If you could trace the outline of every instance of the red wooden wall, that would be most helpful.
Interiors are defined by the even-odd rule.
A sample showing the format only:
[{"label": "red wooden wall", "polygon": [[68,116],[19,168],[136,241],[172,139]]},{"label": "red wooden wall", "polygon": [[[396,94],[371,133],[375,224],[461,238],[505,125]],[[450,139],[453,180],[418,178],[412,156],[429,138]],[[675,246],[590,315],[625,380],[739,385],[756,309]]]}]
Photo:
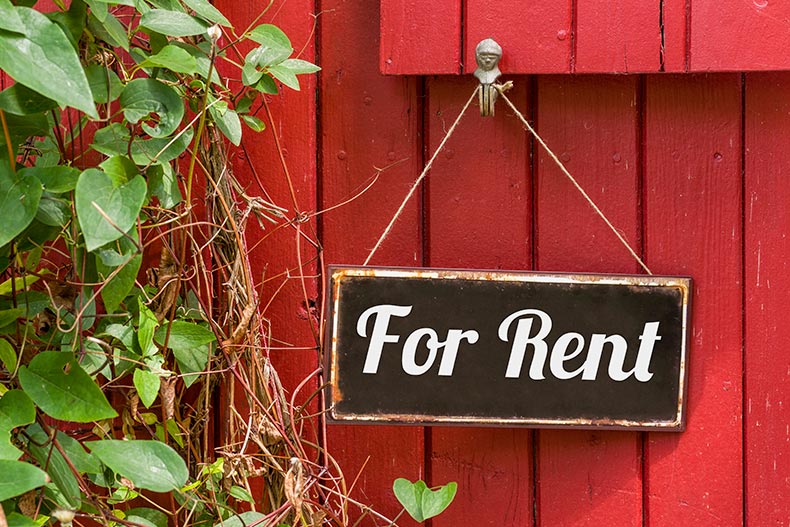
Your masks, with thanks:
[{"label": "red wooden wall", "polygon": [[[513,63],[503,63],[504,76],[516,84],[510,96],[568,168],[656,273],[690,275],[695,280],[687,431],[676,433],[330,425],[323,439],[344,468],[349,484],[357,478],[353,496],[392,518],[400,511],[389,490],[395,477],[423,478],[432,484],[458,481],[459,498],[432,526],[790,526],[790,405],[785,402],[790,374],[790,326],[786,322],[790,249],[790,73],[738,73],[618,75],[506,75]],[[367,0],[278,0],[268,18],[284,28],[309,59],[315,55],[323,69],[317,82],[272,104],[273,121],[265,133],[247,138],[235,168],[257,188],[248,160],[272,198],[293,210],[310,213],[340,204],[375,182],[364,194],[301,225],[303,233],[321,243],[325,263],[361,264],[477,82],[472,76],[382,76],[378,52],[380,37],[383,54],[397,38],[381,30],[378,3]],[[372,264],[637,273],[637,265],[500,101],[496,117],[484,119],[470,111]],[[309,304],[319,298],[320,282],[315,274],[290,280],[284,273],[297,268],[297,238],[305,261],[317,253],[293,226],[273,234],[280,241],[256,252],[268,279],[263,295],[280,290],[270,310],[275,336],[296,348],[282,347],[277,356],[291,388],[318,365]],[[739,49],[705,49],[703,36],[718,29],[702,23],[712,10],[753,11],[752,2],[664,1],[665,70],[680,71],[721,60],[736,69],[752,69],[753,62],[739,62]],[[559,58],[539,70],[567,72],[572,59],[577,71],[658,71],[659,50],[629,56],[629,67],[593,64],[594,50],[584,48],[580,32],[575,51],[556,34],[543,52]],[[530,13],[532,3],[521,1],[524,13],[496,14],[497,2],[478,3],[498,27],[539,43],[543,37],[527,30],[533,20],[550,20],[566,28],[568,12]],[[588,27],[585,17],[614,9],[609,3],[570,3],[578,32]],[[459,42],[460,28],[429,16],[421,22],[434,38],[448,30],[447,42]],[[281,140],[297,202],[293,203],[286,174],[278,165],[274,134]],[[456,0],[440,16],[469,18],[472,7]],[[456,74],[462,52],[455,50],[440,59]],[[253,8],[226,1],[238,20],[249,17]],[[786,35],[765,45],[773,61],[790,60],[770,54]],[[619,39],[635,33],[618,22]],[[681,21],[667,18],[671,9],[682,11]],[[368,515],[360,525],[384,525]],[[656,12],[633,15],[655,22]],[[637,34],[653,42],[655,30]],[[419,47],[419,35],[402,37]],[[414,10],[430,2],[410,0]]]}]

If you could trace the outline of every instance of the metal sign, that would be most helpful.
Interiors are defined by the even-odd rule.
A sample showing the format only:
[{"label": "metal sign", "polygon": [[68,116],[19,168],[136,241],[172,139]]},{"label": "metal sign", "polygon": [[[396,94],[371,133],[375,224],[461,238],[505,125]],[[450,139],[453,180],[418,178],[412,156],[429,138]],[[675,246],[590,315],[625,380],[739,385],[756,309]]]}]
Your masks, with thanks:
[{"label": "metal sign", "polygon": [[328,417],[330,421],[376,423],[448,424],[682,430],[684,425],[690,278],[612,275],[608,276],[393,268],[330,267],[327,274],[329,295],[326,349]]}]

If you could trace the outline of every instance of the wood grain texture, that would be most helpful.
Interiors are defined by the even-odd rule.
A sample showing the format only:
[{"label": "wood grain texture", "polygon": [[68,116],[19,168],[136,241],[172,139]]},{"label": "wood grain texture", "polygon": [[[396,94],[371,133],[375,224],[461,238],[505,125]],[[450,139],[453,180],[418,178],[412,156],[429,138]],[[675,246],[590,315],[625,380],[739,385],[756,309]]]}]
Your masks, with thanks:
[{"label": "wood grain texture", "polygon": [[586,0],[577,3],[575,73],[621,73],[656,72],[660,70],[661,56],[660,6],[659,2],[642,2],[630,0]]},{"label": "wood grain texture", "polygon": [[[439,156],[427,180],[427,211],[430,266],[500,269],[529,269],[531,265],[531,184],[529,170],[528,140],[520,124],[500,100],[495,117],[482,118],[476,106],[470,107],[445,149]],[[447,511],[432,521],[432,527],[447,527],[463,525],[531,525],[533,505],[531,431],[523,429],[482,429],[433,427],[431,431],[430,471],[432,484],[437,485],[457,480],[459,487],[457,499]],[[433,153],[476,85],[467,78],[437,78],[428,82],[428,150]],[[516,78],[516,88],[509,95],[516,105],[524,110],[527,106],[526,78]]]},{"label": "wood grain texture", "polygon": [[505,74],[532,73],[564,73],[570,71],[571,57],[571,0],[537,2],[490,0],[467,0],[465,6],[464,71],[471,73],[476,69],[475,48],[480,41],[490,37],[497,41],[504,49],[500,68]]},{"label": "wood grain texture", "polygon": [[[460,72],[461,48],[461,0],[446,0],[439,3],[433,0],[380,0],[380,24],[381,30],[380,53],[380,71],[385,74],[455,74]],[[350,48],[358,48],[351,41],[347,41]]]},{"label": "wood grain texture", "polygon": [[782,1],[756,0],[746,0],[734,2],[723,2],[716,0],[694,0],[691,4],[691,71],[739,71],[787,69],[790,65],[790,56],[787,52],[790,47],[790,4]]},{"label": "wood grain texture", "polygon": [[687,23],[690,12],[686,9],[690,6],[686,0],[663,0],[662,7],[663,55],[663,72],[684,72],[688,70],[689,37]]},{"label": "wood grain texture", "polygon": [[[637,251],[640,245],[639,174],[638,79],[634,77],[548,77],[538,78],[537,131],[597,204]],[[642,525],[641,435],[634,432],[611,432],[542,430],[537,433],[539,525],[559,526]],[[639,266],[547,155],[541,150],[537,155],[537,191],[536,266],[540,271],[635,273]]]},{"label": "wood grain texture", "polygon": [[[379,74],[374,45],[378,36],[378,4],[367,0],[330,0],[322,4],[321,30],[322,70],[321,81],[321,209],[326,210],[345,202],[357,195],[371,182],[377,168],[398,163],[382,172],[370,190],[343,206],[329,210],[320,217],[326,264],[362,264],[422,169],[422,108],[419,102],[417,79],[405,77],[385,77]],[[424,477],[423,428],[413,427],[351,426],[329,425],[327,443],[331,453],[343,467],[349,486],[362,470],[352,497],[393,519],[401,509],[391,491],[393,480],[400,476],[414,480]],[[419,194],[408,205],[394,229],[372,261],[379,265],[419,266],[422,262],[421,216]],[[348,42],[371,42],[369,53],[348,53]],[[397,523],[402,526],[417,525],[402,517]],[[359,525],[381,525],[368,518]],[[358,516],[359,510],[351,504],[349,510]]]},{"label": "wood grain texture", "polygon": [[[272,343],[271,356],[289,395],[318,365],[317,341],[315,331],[319,322],[314,306],[318,299],[317,249],[299,235],[293,225],[262,231],[256,221],[248,221],[246,234],[251,252],[250,256],[253,278],[258,285],[262,308],[269,305],[262,315],[270,321]],[[267,99],[274,122],[270,122],[263,108],[257,115],[268,125],[265,131],[257,134],[245,127],[242,148],[237,150],[233,162],[233,170],[250,196],[259,196],[288,209],[287,213],[292,219],[302,212],[309,213],[317,208],[316,161],[316,107],[314,93],[318,82],[315,74],[301,77],[302,90],[298,92],[284,87],[279,95]],[[301,58],[310,61],[316,60],[313,38],[313,1],[299,0],[278,4],[260,21],[277,24],[289,36],[295,49],[302,50]],[[262,7],[258,4],[220,0],[217,5],[240,31],[258,16]],[[312,219],[300,224],[301,232],[316,241],[316,221]],[[314,378],[296,400],[305,402],[318,387],[318,379]],[[274,135],[278,136],[282,146],[288,174],[280,163]],[[309,432],[308,437],[317,436],[316,429]]]},{"label": "wood grain texture", "polygon": [[751,73],[746,76],[746,106],[745,135],[746,157],[744,254],[745,258],[745,323],[748,330],[745,339],[745,368],[744,405],[746,496],[746,521],[748,525],[790,525],[790,489],[786,483],[790,478],[790,434],[787,427],[790,422],[790,407],[787,403],[789,381],[788,360],[784,350],[790,349],[790,327],[782,321],[786,311],[789,282],[790,241],[786,235],[790,228],[790,152],[790,102],[786,95],[790,89],[790,73]]},{"label": "wood grain texture", "polygon": [[742,398],[742,279],[741,87],[739,75],[712,75],[708,76],[661,76],[647,77],[645,123],[645,196],[646,254],[652,270],[658,274],[690,275],[693,279],[687,430],[680,434],[650,433],[646,455],[648,525],[742,525]]}]

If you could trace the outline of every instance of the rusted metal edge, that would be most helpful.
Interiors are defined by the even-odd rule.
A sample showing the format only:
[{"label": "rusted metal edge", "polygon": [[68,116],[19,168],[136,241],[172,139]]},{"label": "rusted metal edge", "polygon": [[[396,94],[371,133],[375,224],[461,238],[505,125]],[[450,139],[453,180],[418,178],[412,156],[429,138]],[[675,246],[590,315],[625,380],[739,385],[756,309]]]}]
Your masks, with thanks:
[{"label": "rusted metal edge", "polygon": [[[326,309],[327,324],[325,341],[330,349],[322,349],[325,371],[329,372],[325,389],[327,407],[324,414],[328,423],[347,424],[368,424],[384,422],[390,425],[415,426],[455,426],[472,425],[480,427],[499,427],[593,429],[599,430],[614,429],[621,430],[625,428],[637,431],[666,431],[679,432],[685,430],[687,413],[689,329],[688,325],[691,302],[692,277],[616,274],[561,273],[497,270],[477,270],[442,268],[372,267],[358,266],[329,265],[325,276],[331,296]],[[510,282],[554,283],[563,284],[590,284],[677,287],[682,294],[682,330],[677,412],[673,420],[643,421],[608,419],[554,419],[460,416],[452,416],[384,414],[356,414],[336,412],[333,402],[342,400],[342,394],[338,386],[337,319],[340,286],[345,277],[380,277],[403,278],[487,280]]]}]

